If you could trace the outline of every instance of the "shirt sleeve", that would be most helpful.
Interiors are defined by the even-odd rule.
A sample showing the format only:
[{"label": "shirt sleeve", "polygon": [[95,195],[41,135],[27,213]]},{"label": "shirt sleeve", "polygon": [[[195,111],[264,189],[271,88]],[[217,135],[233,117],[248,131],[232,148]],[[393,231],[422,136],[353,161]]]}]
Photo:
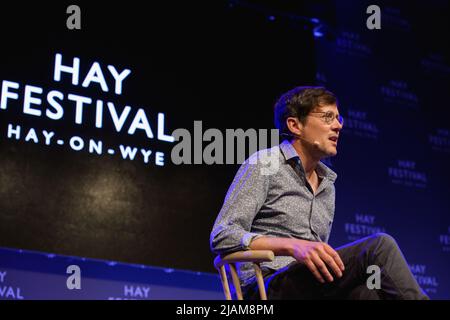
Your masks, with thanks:
[{"label": "shirt sleeve", "polygon": [[241,166],[235,176],[226,196],[222,207],[214,224],[210,237],[210,246],[212,251],[216,254],[224,254],[242,250],[248,250],[251,242],[262,235],[251,232],[252,222],[262,206],[265,202],[269,185],[269,176],[261,173],[262,165],[257,161],[255,163],[247,159]]}]

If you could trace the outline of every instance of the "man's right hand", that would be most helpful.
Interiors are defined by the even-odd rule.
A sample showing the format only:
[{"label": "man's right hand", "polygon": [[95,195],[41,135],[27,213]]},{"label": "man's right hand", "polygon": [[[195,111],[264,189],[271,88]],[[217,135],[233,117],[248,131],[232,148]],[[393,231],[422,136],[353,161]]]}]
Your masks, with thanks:
[{"label": "man's right hand", "polygon": [[342,273],[345,269],[344,265],[339,255],[332,247],[325,243],[321,242],[314,242],[305,240],[295,239],[292,245],[292,256],[300,263],[305,265],[321,283],[325,283],[325,279],[331,283],[334,279],[327,267],[329,267],[338,278],[342,277]]}]

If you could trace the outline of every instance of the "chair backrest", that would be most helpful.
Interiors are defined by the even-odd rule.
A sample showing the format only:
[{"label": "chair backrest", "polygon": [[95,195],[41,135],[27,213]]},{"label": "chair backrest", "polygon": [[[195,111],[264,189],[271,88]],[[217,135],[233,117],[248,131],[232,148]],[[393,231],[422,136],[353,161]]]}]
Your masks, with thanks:
[{"label": "chair backrest", "polygon": [[231,276],[236,293],[237,300],[243,300],[243,298],[240,281],[236,269],[236,263],[247,262],[252,262],[255,270],[256,278],[261,300],[267,300],[263,277],[260,265],[261,262],[268,262],[274,260],[274,253],[269,250],[249,250],[245,251],[239,251],[223,256],[217,256],[214,261],[215,268],[218,270],[221,280],[225,296],[227,300],[232,300],[225,267],[227,264],[230,270]]}]

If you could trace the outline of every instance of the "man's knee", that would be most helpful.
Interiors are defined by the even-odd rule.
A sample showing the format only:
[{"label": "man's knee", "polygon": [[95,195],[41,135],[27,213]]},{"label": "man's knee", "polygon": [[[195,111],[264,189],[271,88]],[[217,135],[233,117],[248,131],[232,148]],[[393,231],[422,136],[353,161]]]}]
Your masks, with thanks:
[{"label": "man's knee", "polygon": [[386,233],[380,232],[379,232],[372,235],[383,247],[397,247],[397,243],[395,239],[390,235]]}]

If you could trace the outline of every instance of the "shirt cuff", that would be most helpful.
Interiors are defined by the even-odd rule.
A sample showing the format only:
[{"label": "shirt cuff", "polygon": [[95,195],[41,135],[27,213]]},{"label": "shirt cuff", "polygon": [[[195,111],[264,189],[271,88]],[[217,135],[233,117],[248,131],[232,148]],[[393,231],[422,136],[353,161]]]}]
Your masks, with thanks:
[{"label": "shirt cuff", "polygon": [[242,238],[241,242],[241,246],[242,246],[244,250],[249,250],[251,242],[256,239],[263,236],[264,235],[253,233],[246,233]]}]

